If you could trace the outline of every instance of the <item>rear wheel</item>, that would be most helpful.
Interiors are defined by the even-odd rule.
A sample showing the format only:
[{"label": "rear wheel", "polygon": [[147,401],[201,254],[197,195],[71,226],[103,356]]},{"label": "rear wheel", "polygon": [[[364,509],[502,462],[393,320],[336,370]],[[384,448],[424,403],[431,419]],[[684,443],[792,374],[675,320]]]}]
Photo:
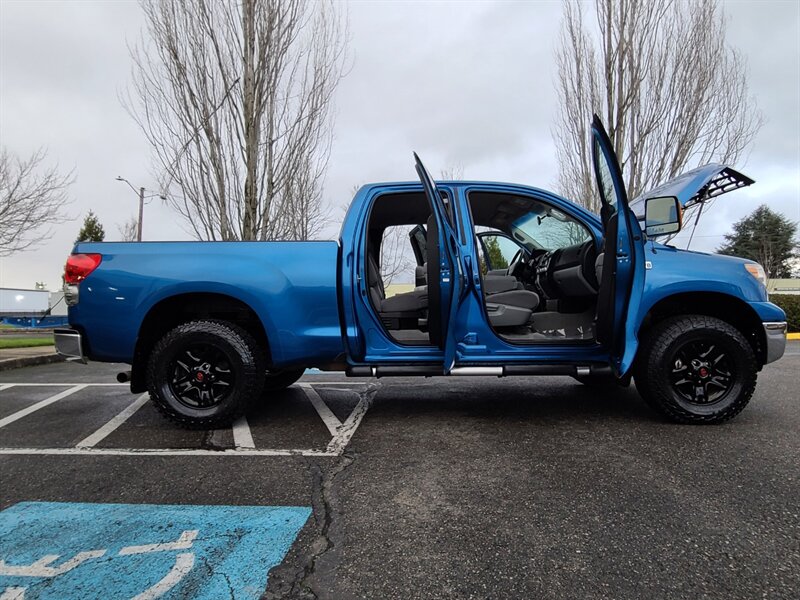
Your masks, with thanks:
[{"label": "rear wheel", "polygon": [[155,345],[148,360],[147,385],[152,400],[159,411],[170,420],[186,428],[211,429],[226,426],[243,414],[253,399],[258,398],[264,385],[264,352],[251,336],[239,326],[229,322],[202,320],[182,324],[170,331]]},{"label": "rear wheel", "polygon": [[669,318],[657,324],[646,338],[637,361],[635,376],[637,388],[648,404],[673,421],[684,423],[718,423],[736,416],[748,403],[755,389],[758,368],[753,349],[740,332],[728,323],[712,317],[696,315]]}]

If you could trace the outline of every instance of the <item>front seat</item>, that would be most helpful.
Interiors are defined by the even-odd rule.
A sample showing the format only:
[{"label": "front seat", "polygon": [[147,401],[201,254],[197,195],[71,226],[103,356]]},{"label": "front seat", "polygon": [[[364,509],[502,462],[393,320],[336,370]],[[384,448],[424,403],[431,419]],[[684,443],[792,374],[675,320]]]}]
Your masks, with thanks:
[{"label": "front seat", "polygon": [[424,317],[424,312],[428,307],[428,296],[427,287],[418,288],[412,291],[395,295],[387,299],[385,289],[380,273],[380,269],[374,256],[370,254],[368,258],[368,285],[372,302],[386,328],[391,330],[408,329],[418,329],[418,319]]},{"label": "front seat", "polygon": [[530,320],[534,310],[538,307],[540,300],[537,293],[522,289],[485,295],[486,308],[490,323],[494,327],[510,327],[527,325]]}]

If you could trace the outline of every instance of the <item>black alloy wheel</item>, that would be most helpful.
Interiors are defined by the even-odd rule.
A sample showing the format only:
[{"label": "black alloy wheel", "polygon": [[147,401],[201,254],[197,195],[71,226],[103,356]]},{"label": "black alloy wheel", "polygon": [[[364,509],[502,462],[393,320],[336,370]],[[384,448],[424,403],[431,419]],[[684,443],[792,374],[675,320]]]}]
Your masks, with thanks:
[{"label": "black alloy wheel", "polygon": [[194,409],[207,409],[219,405],[231,392],[235,383],[235,376],[232,370],[230,357],[220,347],[205,343],[193,343],[187,347],[170,361],[169,369],[172,374],[170,385],[171,391],[182,404]]},{"label": "black alloy wheel", "polygon": [[700,405],[709,405],[723,400],[730,391],[736,378],[735,364],[724,347],[712,342],[699,340],[686,343],[673,353],[670,378],[674,391],[688,402]]}]

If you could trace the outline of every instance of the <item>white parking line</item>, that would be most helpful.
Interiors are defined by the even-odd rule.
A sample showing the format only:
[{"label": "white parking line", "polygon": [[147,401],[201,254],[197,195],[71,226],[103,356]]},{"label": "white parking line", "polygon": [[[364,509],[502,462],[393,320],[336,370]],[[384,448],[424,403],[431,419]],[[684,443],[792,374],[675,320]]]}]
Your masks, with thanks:
[{"label": "white parking line", "polygon": [[[89,387],[99,386],[102,387],[128,387],[130,383],[104,382],[94,382],[86,383],[74,382],[63,382],[59,383],[47,382],[11,382],[0,384],[0,390],[3,386],[8,387],[18,386],[21,387],[63,387],[72,386],[80,384]],[[315,381],[308,384],[315,386],[359,386],[369,385],[369,382],[361,381],[349,381]]]},{"label": "white parking line", "polygon": [[[349,390],[361,396],[349,417],[342,423],[314,388],[318,387],[323,389],[328,386],[370,386],[369,382],[322,382],[301,382],[296,385],[301,388],[332,436],[325,450],[305,449],[257,449],[247,420],[245,416],[233,423],[232,428],[235,448],[223,450],[181,448],[171,449],[125,448],[96,448],[99,443],[122,425],[148,401],[148,393],[140,396],[104,425],[81,441],[75,448],[0,448],[0,455],[61,455],[152,456],[299,456],[332,457],[341,455],[360,424],[370,405],[373,394]],[[0,385],[0,390],[15,386],[30,387],[40,387],[73,386],[68,389],[0,420],[0,428],[80,390],[92,386],[125,386],[129,384],[109,383],[7,383]]]},{"label": "white parking line", "polygon": [[337,433],[330,442],[327,447],[327,451],[335,455],[341,455],[349,443],[371,404],[375,393],[369,394],[363,395],[349,417],[342,425]]},{"label": "white parking line", "polygon": [[97,448],[0,448],[0,455],[65,455],[88,456],[92,455],[111,456],[204,456],[212,457],[231,456],[298,456],[331,457],[339,456],[339,453],[309,449],[237,449],[215,450],[193,449],[135,449]]},{"label": "white parking line", "polygon": [[9,388],[14,386],[14,384],[0,384],[0,391],[2,391]]},{"label": "white parking line", "polygon": [[73,394],[87,387],[87,384],[80,384],[52,396],[26,408],[16,412],[0,420],[0,428],[1,428],[55,402]]},{"label": "white parking line", "polygon": [[350,386],[359,385],[364,386],[369,384],[369,382],[357,381],[315,381],[313,382],[301,382],[301,384],[306,385],[311,385],[316,387],[327,386]]},{"label": "white parking line", "polygon": [[104,425],[96,431],[77,444],[77,448],[90,448],[95,446],[118,428],[142,407],[149,399],[149,393],[144,393]]},{"label": "white parking line", "polygon": [[313,387],[308,383],[298,383],[299,387],[303,390],[329,431],[332,436],[337,436],[342,425],[341,421],[337,418]]},{"label": "white parking line", "polygon": [[85,387],[102,386],[120,387],[124,386],[126,387],[131,384],[125,383],[91,383],[71,382],[55,383],[49,382],[45,383],[43,382],[39,383],[23,382],[12,382],[3,385],[11,386],[28,387],[62,387],[80,385]]},{"label": "white parking line", "polygon": [[249,425],[245,416],[243,415],[232,424],[232,429],[234,444],[237,449],[255,449],[255,445]]}]

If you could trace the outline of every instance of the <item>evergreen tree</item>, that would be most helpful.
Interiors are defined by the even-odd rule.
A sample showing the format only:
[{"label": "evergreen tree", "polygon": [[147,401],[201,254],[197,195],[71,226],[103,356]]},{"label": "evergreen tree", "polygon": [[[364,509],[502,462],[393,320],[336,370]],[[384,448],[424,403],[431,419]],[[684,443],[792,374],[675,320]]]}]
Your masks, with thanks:
[{"label": "evergreen tree", "polygon": [[791,276],[792,262],[798,255],[798,244],[795,238],[797,231],[797,223],[791,221],[783,215],[772,210],[765,205],[761,205],[752,213],[734,224],[732,233],[725,235],[726,243],[717,250],[720,254],[736,256],[753,260],[762,265],[769,278],[787,278]]},{"label": "evergreen tree", "polygon": [[76,242],[102,242],[104,239],[105,233],[103,228],[96,215],[90,210],[84,221],[83,225],[78,235]]},{"label": "evergreen tree", "polygon": [[497,237],[493,236],[487,236],[485,239],[485,245],[488,256],[488,260],[491,264],[491,268],[494,270],[508,268],[508,262],[503,253]]}]

